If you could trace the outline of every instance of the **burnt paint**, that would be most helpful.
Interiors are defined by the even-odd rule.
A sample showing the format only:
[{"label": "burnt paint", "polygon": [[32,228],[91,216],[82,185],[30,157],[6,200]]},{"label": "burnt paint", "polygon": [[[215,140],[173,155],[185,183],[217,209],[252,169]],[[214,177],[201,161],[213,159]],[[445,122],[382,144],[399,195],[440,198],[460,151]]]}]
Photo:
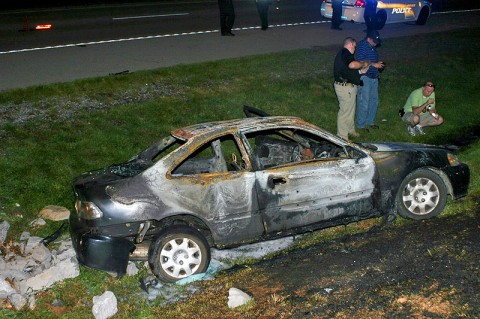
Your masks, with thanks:
[{"label": "burnt paint", "polygon": [[[180,162],[196,144],[187,142],[186,147],[181,147],[153,165],[146,165],[145,171],[130,177],[119,177],[107,170],[85,174],[75,180],[74,189],[79,199],[93,202],[104,212],[104,218],[95,222],[95,227],[89,227],[84,221],[78,232],[72,232],[72,237],[87,236],[97,233],[109,233],[117,237],[133,238],[131,223],[149,220],[157,221],[179,215],[192,215],[203,221],[212,234],[214,246],[226,247],[273,237],[343,224],[353,221],[385,214],[395,209],[395,195],[403,178],[415,169],[429,167],[448,172],[447,176],[459,176],[452,186],[456,189],[461,189],[458,194],[466,193],[466,187],[460,183],[468,183],[468,166],[449,167],[445,150],[429,146],[397,143],[375,144],[379,151],[372,152],[352,144],[348,145],[360,154],[371,154],[361,159],[357,158],[350,163],[352,167],[363,161],[365,166],[362,173],[344,166],[341,184],[334,180],[320,191],[315,187],[316,177],[310,171],[312,164],[295,165],[293,175],[286,169],[271,170],[272,176],[280,172],[285,182],[275,186],[278,190],[272,189],[267,178],[259,179],[260,172],[253,171],[203,174],[196,176],[171,176],[169,170]],[[220,122],[212,125],[199,125],[175,132],[183,138],[196,137],[199,144],[211,134],[218,135],[223,131],[230,132],[238,125],[255,126],[262,125],[274,127],[278,124],[298,125],[300,129],[317,129],[299,119],[283,117],[276,118],[272,117],[261,121],[254,119],[228,121],[223,128]],[[323,162],[324,167],[329,167],[333,172],[324,174],[324,178],[335,178],[339,167],[337,162]],[[321,202],[317,194],[335,194],[336,190],[342,193],[333,201]],[[281,188],[299,186],[297,194],[282,194]],[[338,143],[339,139],[319,129],[318,134]],[[296,174],[304,176],[295,182],[292,176]],[[72,219],[77,223],[82,223],[74,213]]]}]

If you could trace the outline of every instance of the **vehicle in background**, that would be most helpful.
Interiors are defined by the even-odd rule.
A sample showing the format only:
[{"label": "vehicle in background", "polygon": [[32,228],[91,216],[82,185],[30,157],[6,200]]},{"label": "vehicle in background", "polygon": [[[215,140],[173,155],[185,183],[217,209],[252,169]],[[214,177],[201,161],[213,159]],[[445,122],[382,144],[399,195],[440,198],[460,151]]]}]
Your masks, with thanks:
[{"label": "vehicle in background", "polygon": [[[408,22],[414,22],[418,25],[424,25],[431,13],[432,6],[431,2],[422,0],[379,0],[377,5],[376,16],[376,29],[379,30],[383,28],[385,24],[391,23]],[[358,23],[364,23],[364,12],[366,4],[366,0],[344,0],[342,4],[342,20]],[[323,0],[321,6],[321,15],[328,19],[332,19],[332,0]]]}]

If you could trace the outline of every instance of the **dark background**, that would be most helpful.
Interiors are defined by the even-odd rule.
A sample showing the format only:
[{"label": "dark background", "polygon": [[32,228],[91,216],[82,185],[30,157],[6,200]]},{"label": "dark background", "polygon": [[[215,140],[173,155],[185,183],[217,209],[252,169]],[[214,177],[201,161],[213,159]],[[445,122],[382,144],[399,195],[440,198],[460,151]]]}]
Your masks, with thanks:
[{"label": "dark background", "polygon": [[[23,9],[44,8],[77,6],[94,5],[112,5],[150,3],[164,3],[207,2],[215,2],[218,0],[142,0],[138,1],[126,0],[105,0],[101,1],[97,0],[23,0],[10,0],[4,1],[0,5],[0,11],[3,11],[15,9]],[[480,8],[480,1],[476,0],[430,0],[433,5],[433,11],[437,11],[462,9]],[[254,1],[252,0],[233,0],[236,1]],[[320,7],[321,0],[318,0]],[[300,2],[304,0],[296,0]]]}]

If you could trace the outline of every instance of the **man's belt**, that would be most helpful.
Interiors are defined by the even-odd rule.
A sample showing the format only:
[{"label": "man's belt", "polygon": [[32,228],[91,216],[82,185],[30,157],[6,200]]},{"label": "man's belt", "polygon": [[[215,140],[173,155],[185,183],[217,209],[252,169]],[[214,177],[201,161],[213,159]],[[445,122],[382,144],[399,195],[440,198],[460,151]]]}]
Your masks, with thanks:
[{"label": "man's belt", "polygon": [[355,85],[355,84],[347,82],[341,82],[335,81],[334,83],[338,85],[345,86],[350,86],[354,87]]}]

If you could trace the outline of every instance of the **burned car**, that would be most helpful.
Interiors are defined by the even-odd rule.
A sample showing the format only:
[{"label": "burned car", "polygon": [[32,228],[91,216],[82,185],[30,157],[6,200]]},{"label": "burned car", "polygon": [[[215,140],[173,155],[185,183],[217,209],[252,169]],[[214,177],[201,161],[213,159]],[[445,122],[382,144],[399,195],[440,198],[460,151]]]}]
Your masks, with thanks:
[{"label": "burned car", "polygon": [[[397,212],[404,217],[418,220],[431,218],[441,213],[445,207],[448,195],[457,199],[467,194],[470,176],[469,168],[445,147],[405,143],[350,143],[299,118],[286,116],[252,116],[242,119],[198,124],[175,130],[126,162],[83,174],[74,180],[73,187],[76,198],[76,211],[70,216],[70,232],[79,261],[84,265],[123,275],[129,259],[147,259],[154,274],[163,281],[173,282],[194,274],[205,272],[210,263],[210,247],[225,248],[300,233],[381,216],[389,216]],[[254,109],[245,107],[246,115],[255,114]]]}]

